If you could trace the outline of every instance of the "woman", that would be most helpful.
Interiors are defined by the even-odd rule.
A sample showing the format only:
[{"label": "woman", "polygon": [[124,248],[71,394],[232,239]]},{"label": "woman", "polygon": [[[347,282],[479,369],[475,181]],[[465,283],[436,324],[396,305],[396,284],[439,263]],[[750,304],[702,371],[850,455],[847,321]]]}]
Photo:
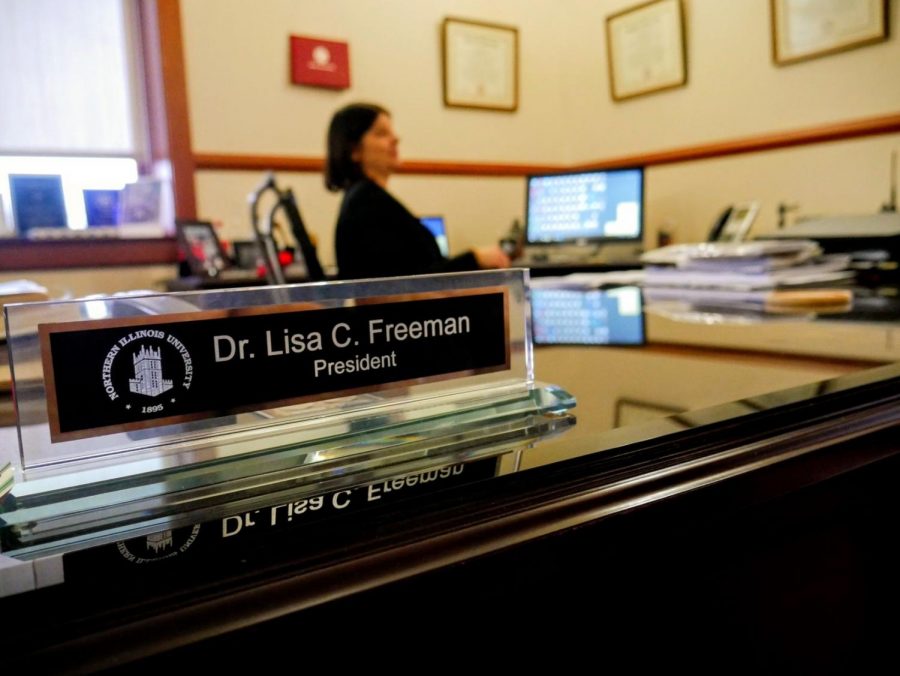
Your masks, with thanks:
[{"label": "woman", "polygon": [[382,107],[371,104],[352,104],[340,110],[333,116],[328,133],[328,151],[325,182],[330,191],[345,191],[336,226],[335,245],[339,273],[342,278],[357,278],[408,275],[508,267],[509,259],[499,246],[478,248],[451,259],[443,258],[435,241],[428,229],[395,198],[387,190],[388,180],[398,166],[398,139],[393,129],[389,113]]}]

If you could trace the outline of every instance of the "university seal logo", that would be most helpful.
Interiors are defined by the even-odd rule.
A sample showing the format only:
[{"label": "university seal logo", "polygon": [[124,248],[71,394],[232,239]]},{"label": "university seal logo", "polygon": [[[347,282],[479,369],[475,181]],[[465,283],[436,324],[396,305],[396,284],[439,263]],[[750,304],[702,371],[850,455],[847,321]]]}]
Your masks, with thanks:
[{"label": "university seal logo", "polygon": [[178,403],[190,389],[193,378],[193,364],[189,350],[176,336],[158,329],[140,329],[119,338],[106,354],[101,371],[102,386],[109,400],[137,417],[148,415],[170,414],[177,411]]},{"label": "university seal logo", "polygon": [[132,563],[139,564],[155,562],[173,558],[185,552],[197,539],[201,526],[197,524],[188,527],[162,531],[143,537],[117,542],[116,546],[121,556]]}]

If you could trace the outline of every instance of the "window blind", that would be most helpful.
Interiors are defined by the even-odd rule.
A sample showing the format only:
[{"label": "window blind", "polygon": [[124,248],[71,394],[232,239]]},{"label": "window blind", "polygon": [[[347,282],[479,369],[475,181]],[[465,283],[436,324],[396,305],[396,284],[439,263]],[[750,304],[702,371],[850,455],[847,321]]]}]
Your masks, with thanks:
[{"label": "window blind", "polygon": [[143,156],[147,143],[141,78],[139,34],[134,0],[0,0],[0,155],[60,155]]}]

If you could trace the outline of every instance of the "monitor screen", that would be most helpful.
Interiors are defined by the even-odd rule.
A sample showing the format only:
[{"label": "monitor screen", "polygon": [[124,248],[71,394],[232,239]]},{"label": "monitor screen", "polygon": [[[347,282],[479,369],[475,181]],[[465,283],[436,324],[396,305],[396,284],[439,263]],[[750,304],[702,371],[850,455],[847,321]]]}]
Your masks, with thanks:
[{"label": "monitor screen", "polygon": [[637,241],[642,239],[643,219],[643,168],[630,168],[613,170],[532,176],[527,179],[526,234],[528,244],[580,243],[591,241]]},{"label": "monitor screen", "polygon": [[604,290],[572,289],[537,287],[531,289],[532,330],[534,343],[540,345],[643,345],[645,337],[641,290],[634,286],[624,286]]},{"label": "monitor screen", "polygon": [[424,216],[419,219],[425,227],[430,231],[435,238],[441,253],[444,258],[449,258],[449,244],[446,232],[444,218],[441,216]]}]

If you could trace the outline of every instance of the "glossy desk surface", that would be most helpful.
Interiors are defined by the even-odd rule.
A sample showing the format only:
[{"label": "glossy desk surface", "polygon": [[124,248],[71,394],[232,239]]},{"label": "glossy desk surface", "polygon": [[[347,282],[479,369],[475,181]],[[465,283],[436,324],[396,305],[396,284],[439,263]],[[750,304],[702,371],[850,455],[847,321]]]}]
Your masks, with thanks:
[{"label": "glossy desk surface", "polygon": [[[858,291],[856,306],[839,313],[822,315],[813,311],[784,314],[661,311],[651,304],[644,305],[645,339],[644,345],[613,346],[537,345],[534,349],[534,379],[561,387],[576,396],[578,424],[559,439],[543,441],[524,453],[515,466],[531,467],[612,447],[623,437],[618,429],[639,426],[652,419],[657,434],[684,429],[684,414],[729,403],[728,415],[736,416],[754,410],[741,400],[765,396],[776,406],[784,389],[795,388],[790,398],[814,397],[828,390],[822,381],[900,361],[900,299],[895,288]],[[17,444],[7,365],[0,362],[3,414],[0,418],[0,444],[11,448]],[[608,439],[603,435],[616,432]]]},{"label": "glossy desk surface", "polygon": [[[349,528],[345,539],[320,532],[318,545],[293,558],[289,568],[268,561],[272,573],[242,572],[243,592],[213,597],[206,612],[191,616],[209,636],[228,630],[217,626],[236,609],[232,605],[267,593],[266,618],[322,603],[351,576],[364,589],[460,561],[631,507],[649,498],[640,492],[650,476],[655,483],[686,468],[710,467],[718,480],[745,472],[826,446],[833,440],[897,428],[900,373],[900,335],[894,290],[878,290],[879,312],[746,317],[682,316],[645,310],[646,343],[639,346],[537,346],[534,352],[535,379],[561,386],[577,397],[575,427],[498,459],[496,477],[468,487],[463,502],[451,492],[414,505],[412,514],[401,506]],[[173,646],[195,639],[177,638],[155,605],[141,622],[148,622]],[[117,637],[131,643],[135,657],[161,648],[146,648],[146,641],[134,633]],[[686,490],[683,479],[673,478],[667,488],[654,487],[655,500]],[[90,651],[91,641],[108,641],[117,630],[107,627],[85,638]],[[834,466],[869,463],[873,459],[849,454]],[[0,444],[15,443],[14,427],[0,428]],[[612,488],[638,492],[624,502],[610,498]],[[702,476],[692,474],[691,487],[705,483]]]}]

